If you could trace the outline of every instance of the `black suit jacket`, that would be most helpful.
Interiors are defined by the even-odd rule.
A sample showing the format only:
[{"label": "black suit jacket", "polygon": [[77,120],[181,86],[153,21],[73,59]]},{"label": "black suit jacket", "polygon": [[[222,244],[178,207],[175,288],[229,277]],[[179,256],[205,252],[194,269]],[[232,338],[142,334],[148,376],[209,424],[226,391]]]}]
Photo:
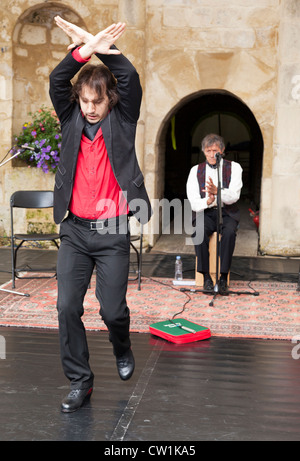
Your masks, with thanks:
[{"label": "black suit jacket", "polygon": [[[101,125],[108,156],[114,173],[119,185],[126,197],[131,214],[135,214],[137,219],[144,225],[150,219],[152,212],[150,202],[144,184],[144,178],[137,161],[135,147],[136,126],[139,116],[142,92],[138,74],[133,66],[124,55],[100,55],[96,55],[111,71],[117,80],[117,86],[120,97],[119,102],[112,109]],[[76,61],[70,52],[50,74],[50,95],[53,105],[61,124],[62,134],[62,142],[59,165],[55,178],[54,201],[54,219],[56,223],[60,223],[67,212],[71,197],[81,137],[85,121],[78,104],[70,101],[71,85],[71,80],[78,72],[84,64]]]}]

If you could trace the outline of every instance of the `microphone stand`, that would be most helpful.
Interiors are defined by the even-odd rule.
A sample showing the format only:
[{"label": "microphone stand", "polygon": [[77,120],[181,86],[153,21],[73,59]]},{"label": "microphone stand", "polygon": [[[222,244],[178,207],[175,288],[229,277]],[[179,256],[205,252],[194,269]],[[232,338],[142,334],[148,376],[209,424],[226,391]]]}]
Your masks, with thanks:
[{"label": "microphone stand", "polygon": [[214,289],[213,299],[209,304],[209,306],[213,306],[214,300],[218,294],[224,296],[231,294],[241,295],[241,294],[257,296],[260,294],[256,291],[252,292],[244,291],[232,291],[230,290],[225,294],[219,291],[220,274],[219,273],[220,248],[221,242],[220,236],[222,232],[222,225],[223,221],[222,214],[221,191],[220,167],[220,163],[222,156],[220,153],[216,154],[217,168],[218,185],[217,194],[217,231],[216,254],[216,283]]},{"label": "microphone stand", "polygon": [[222,214],[221,191],[220,168],[221,154],[216,154],[217,174],[217,180],[218,184],[217,189],[217,228],[216,251],[216,282],[214,288],[214,294],[213,299],[210,305],[213,305],[213,301],[219,292],[219,284],[220,280],[219,273],[220,251],[220,237],[222,230],[222,225],[223,221]]},{"label": "microphone stand", "polygon": [[[22,151],[23,150],[27,149],[31,150],[35,150],[36,149],[26,146],[21,146],[21,148],[22,150],[19,151],[8,159],[0,164],[0,168],[1,167],[5,164],[10,161],[21,153]],[[19,292],[5,289],[1,287],[0,286],[0,291],[5,292],[12,294],[13,294],[26,297],[30,297],[30,294]]]}]

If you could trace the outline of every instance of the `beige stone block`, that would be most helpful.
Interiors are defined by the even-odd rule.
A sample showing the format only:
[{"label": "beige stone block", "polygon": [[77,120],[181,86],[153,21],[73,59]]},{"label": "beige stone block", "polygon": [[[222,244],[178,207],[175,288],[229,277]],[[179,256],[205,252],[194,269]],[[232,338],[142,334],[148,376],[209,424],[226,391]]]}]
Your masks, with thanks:
[{"label": "beige stone block", "polygon": [[71,43],[71,39],[68,37],[64,31],[57,27],[53,29],[52,28],[50,35],[51,39],[50,39],[52,44],[57,45],[64,45],[67,47]]},{"label": "beige stone block", "polygon": [[272,199],[272,203],[277,205],[273,206],[271,218],[271,231],[269,234],[269,246],[278,254],[294,254],[299,248],[300,210],[299,201],[296,200],[300,197],[300,192],[299,175],[295,176],[291,175],[287,176],[279,175],[273,175]]},{"label": "beige stone block", "polygon": [[260,126],[263,138],[264,145],[263,162],[263,178],[268,179],[266,178],[271,178],[272,174],[273,166],[273,139],[274,127],[268,124],[260,125]]},{"label": "beige stone block", "polygon": [[154,54],[149,70],[146,89],[147,87],[146,97],[147,109],[152,112],[152,109],[149,110],[148,103],[155,110],[155,114],[164,116],[174,105],[184,97],[201,88],[193,57],[174,50],[161,50],[159,54]]},{"label": "beige stone block", "polygon": [[15,47],[14,50],[15,54],[20,57],[24,57],[27,58],[28,56],[28,50],[26,48],[22,47]]},{"label": "beige stone block", "polygon": [[[201,83],[201,88],[205,89],[208,88],[225,88],[226,83],[226,79],[231,70],[234,53],[230,52],[208,53],[196,52],[195,62],[197,73],[200,77]],[[200,90],[200,84],[199,87]]]},{"label": "beige stone block", "polygon": [[47,28],[42,26],[25,24],[22,29],[20,33],[20,43],[26,45],[24,44],[31,45],[38,45],[45,44],[47,41]]},{"label": "beige stone block", "polygon": [[183,28],[188,26],[187,18],[185,13],[185,9],[182,7],[174,6],[172,7],[164,7],[163,9],[162,20],[163,26],[168,27],[179,27]]},{"label": "beige stone block", "polygon": [[2,124],[4,120],[7,121],[8,125],[6,126],[6,130],[4,130],[3,136],[4,137],[0,138],[3,142],[6,137],[10,140],[11,127],[12,107],[10,103],[7,102],[9,101],[4,101],[0,100],[0,124]]},{"label": "beige stone block", "polygon": [[155,180],[155,174],[152,172],[148,172],[146,171],[144,175],[144,179],[148,194],[152,198],[156,197]]},{"label": "beige stone block", "polygon": [[281,24],[280,37],[280,47],[283,63],[299,63],[300,60],[299,55],[300,42],[299,23],[295,24],[288,22],[284,22]]},{"label": "beige stone block", "polygon": [[282,106],[277,109],[274,141],[278,144],[288,145],[295,146],[299,145],[299,137],[300,115],[300,105],[290,107],[286,106]]},{"label": "beige stone block", "polygon": [[118,47],[122,52],[132,63],[136,68],[139,74],[141,81],[143,87],[144,83],[144,77],[145,53],[145,35],[144,31],[133,29],[127,29],[126,34],[123,39],[119,40],[117,44]]},{"label": "beige stone block", "polygon": [[[147,109],[149,113],[154,113],[158,116],[162,116],[165,114],[167,105],[171,107],[176,103],[174,96],[171,90],[167,86],[162,77],[157,74],[152,74],[149,78],[147,82],[147,89],[145,93],[145,100],[147,105]],[[165,102],[167,98],[168,102]]]},{"label": "beige stone block", "polygon": [[270,177],[268,178],[262,178],[261,189],[260,217],[259,230],[260,236],[260,240],[261,244],[265,245],[266,241],[267,241],[271,231],[271,224],[272,192],[272,178]]},{"label": "beige stone block", "polygon": [[144,167],[144,139],[145,125],[144,123],[140,121],[137,126],[136,136],[136,140],[135,144],[137,156],[140,167],[142,171]]},{"label": "beige stone block", "polygon": [[[255,3],[251,0],[230,0],[230,6],[233,7],[242,7],[246,9],[249,8],[249,10],[253,9],[255,7]],[[203,6],[208,5],[212,7],[212,8],[217,7],[223,6],[224,8],[228,7],[228,0],[199,0]],[[273,7],[281,5],[280,4],[280,0],[260,0],[259,2],[259,6],[260,8],[267,7],[273,8]]]},{"label": "beige stone block", "polygon": [[284,14],[284,18],[288,19],[289,21],[293,21],[298,23],[299,25],[300,11],[300,4],[298,0],[290,0],[285,2]]},{"label": "beige stone block", "polygon": [[246,16],[246,21],[247,25],[252,27],[256,30],[262,28],[267,28],[269,27],[274,29],[274,26],[279,23],[280,15],[280,8],[278,3],[274,2],[272,6],[265,7],[259,3],[255,5],[254,4],[254,8],[249,9],[248,13]]},{"label": "beige stone block", "polygon": [[[269,81],[266,85],[262,87],[256,92],[249,93],[243,96],[243,100],[248,106],[252,112],[256,119],[259,125],[261,130],[263,130],[265,126],[274,126],[274,118],[276,98],[276,81],[274,77],[274,80]],[[272,138],[271,143],[274,142]]]},{"label": "beige stone block", "polygon": [[256,95],[262,88],[266,91],[267,85],[272,85],[275,74],[274,69],[270,68],[256,58],[250,53],[244,50],[235,53],[231,63],[230,73],[228,71],[226,82],[226,88],[235,94],[242,95],[243,98],[252,98],[253,94]]},{"label": "beige stone block", "polygon": [[[295,177],[299,178],[297,182],[298,182],[300,186],[300,151],[299,144],[293,147],[287,144],[285,145],[274,145],[273,170],[273,175],[285,176],[294,178]],[[298,185],[293,183],[293,188],[289,187],[289,191]]]},{"label": "beige stone block", "polygon": [[219,28],[233,29],[237,28],[237,29],[250,27],[247,23],[249,14],[248,8],[244,7],[242,4],[233,6],[231,1],[229,4],[218,7],[213,7],[211,8],[215,15],[215,19],[213,24]]},{"label": "beige stone block", "polygon": [[52,53],[51,53],[54,60],[60,61],[66,56],[67,52],[68,51],[64,52],[61,52],[54,50],[53,49]]},{"label": "beige stone block", "polygon": [[[7,133],[9,133],[11,128],[11,122],[9,117],[6,118],[6,115],[4,118],[1,113],[0,122],[0,137],[1,139],[5,139],[6,132]],[[3,158],[5,156],[1,154],[1,158]],[[7,158],[9,158],[8,156]]]},{"label": "beige stone block", "polygon": [[[259,49],[264,51],[265,56],[267,56],[268,60],[271,58],[275,58],[277,53],[275,52],[278,41],[278,27],[270,26],[266,26],[268,27],[255,28],[256,40],[256,47]],[[270,53],[271,49],[274,51]]]},{"label": "beige stone block", "polygon": [[0,75],[0,99],[3,100],[7,100],[8,98],[8,94],[7,79],[2,75]]},{"label": "beige stone block", "polygon": [[126,22],[128,27],[132,27],[143,28],[145,25],[145,0],[119,0],[119,15],[120,21]]},{"label": "beige stone block", "polygon": [[167,6],[163,7],[163,25],[169,27],[199,27],[203,28],[212,27],[215,23],[215,16],[214,9],[208,7],[204,8],[199,6],[192,5],[194,6],[186,9],[186,5],[179,6],[175,5],[173,6]]},{"label": "beige stone block", "polygon": [[[50,72],[49,66],[45,65],[46,66],[41,66],[37,67],[35,71],[36,75],[41,76],[48,78],[51,71]],[[47,86],[49,87],[48,83]]]},{"label": "beige stone block", "polygon": [[250,49],[254,47],[256,39],[255,32],[251,27],[247,29],[235,29],[228,31],[228,29],[224,29],[222,34],[221,41],[223,47],[227,49]]}]

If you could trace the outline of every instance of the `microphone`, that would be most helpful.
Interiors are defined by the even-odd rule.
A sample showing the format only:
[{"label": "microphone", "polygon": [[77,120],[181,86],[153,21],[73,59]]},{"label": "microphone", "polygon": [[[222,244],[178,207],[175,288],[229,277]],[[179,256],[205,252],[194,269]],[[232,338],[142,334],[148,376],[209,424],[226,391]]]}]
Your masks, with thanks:
[{"label": "microphone", "polygon": [[[19,146],[16,146],[24,150],[28,149],[29,150],[36,152],[34,153],[38,153],[40,152],[40,148],[37,146],[33,147],[25,146],[27,145],[23,145]],[[8,159],[4,161],[0,164],[0,168],[1,167],[5,164],[10,161],[14,158],[21,154],[21,151],[18,151]]]},{"label": "microphone", "polygon": [[38,153],[40,152],[40,148],[36,146],[34,147],[27,146],[25,145],[20,145],[22,146],[17,146],[24,150],[30,150],[36,152],[34,153]]},{"label": "microphone", "polygon": [[219,152],[214,155],[215,159],[217,159],[217,160],[222,158],[222,154]]}]

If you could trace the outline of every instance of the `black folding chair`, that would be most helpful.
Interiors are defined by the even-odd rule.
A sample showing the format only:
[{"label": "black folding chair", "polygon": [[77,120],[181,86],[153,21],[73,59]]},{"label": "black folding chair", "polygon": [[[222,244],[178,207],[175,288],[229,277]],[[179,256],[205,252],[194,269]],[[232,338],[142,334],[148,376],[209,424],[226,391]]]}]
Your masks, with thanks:
[{"label": "black folding chair", "polygon": [[12,287],[15,288],[15,278],[27,278],[29,279],[38,277],[22,276],[18,276],[19,272],[50,272],[55,272],[51,277],[47,276],[38,278],[51,278],[56,277],[56,270],[52,268],[41,268],[37,269],[27,268],[17,268],[17,253],[23,244],[25,242],[52,241],[58,250],[59,246],[57,242],[59,238],[59,233],[52,233],[48,234],[38,233],[14,234],[14,208],[34,209],[51,208],[53,207],[53,191],[18,191],[13,193],[10,199],[11,219],[11,249],[12,271]]}]

